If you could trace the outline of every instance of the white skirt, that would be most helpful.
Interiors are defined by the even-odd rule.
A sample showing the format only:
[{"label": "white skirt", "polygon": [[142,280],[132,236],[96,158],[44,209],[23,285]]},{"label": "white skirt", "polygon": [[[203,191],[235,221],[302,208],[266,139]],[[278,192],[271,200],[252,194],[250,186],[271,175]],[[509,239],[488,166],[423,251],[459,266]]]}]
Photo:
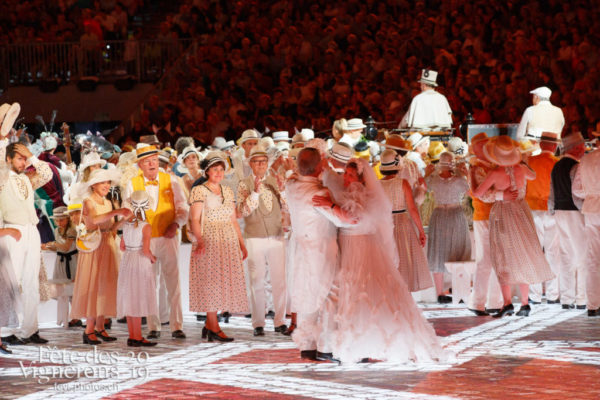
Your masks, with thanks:
[{"label": "white skirt", "polygon": [[158,315],[158,310],[156,294],[156,280],[153,266],[149,259],[143,254],[141,250],[128,250],[123,253],[122,260],[119,271],[117,290],[117,317],[141,317],[153,315]]}]

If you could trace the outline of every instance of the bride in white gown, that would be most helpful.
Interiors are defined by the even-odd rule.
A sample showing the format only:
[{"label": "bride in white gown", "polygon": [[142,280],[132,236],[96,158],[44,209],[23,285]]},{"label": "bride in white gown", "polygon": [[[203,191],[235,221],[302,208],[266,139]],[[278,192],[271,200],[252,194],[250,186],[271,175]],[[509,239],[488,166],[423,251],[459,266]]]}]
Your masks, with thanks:
[{"label": "bride in white gown", "polygon": [[[344,176],[344,190],[337,205],[356,220],[357,224],[340,228],[339,243],[341,253],[340,270],[338,278],[337,309],[335,320],[337,324],[333,352],[333,356],[343,362],[358,362],[366,358],[395,362],[423,362],[445,359],[445,353],[433,328],[419,310],[397,268],[398,264],[391,217],[392,206],[369,164],[365,160],[355,159],[348,163]],[[316,196],[312,199],[316,207],[334,207],[333,201],[329,197]],[[329,296],[335,298],[334,290]]]}]

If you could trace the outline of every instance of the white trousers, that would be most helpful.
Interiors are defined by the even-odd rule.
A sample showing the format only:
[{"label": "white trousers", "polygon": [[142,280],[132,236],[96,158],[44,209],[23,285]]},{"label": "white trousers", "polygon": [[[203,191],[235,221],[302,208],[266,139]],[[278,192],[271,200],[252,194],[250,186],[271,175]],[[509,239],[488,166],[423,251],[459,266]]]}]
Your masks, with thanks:
[{"label": "white trousers", "polygon": [[[553,279],[544,283],[545,285],[546,299],[554,301],[559,299],[559,283],[560,269],[557,261],[557,250],[558,246],[556,222],[554,216],[546,211],[532,210],[533,217],[535,226],[539,241],[543,248],[546,259],[556,277]],[[532,301],[541,302],[543,291],[542,283],[539,283],[530,285],[529,296]]]},{"label": "white trousers", "polygon": [[469,301],[469,308],[482,311],[486,309],[500,309],[503,305],[503,299],[499,283],[496,274],[492,272],[492,265],[490,253],[489,225],[489,221],[473,221],[473,225],[475,248],[476,271],[473,280],[473,289]]},{"label": "white trousers", "polygon": [[252,324],[254,328],[259,327],[264,327],[265,323],[266,297],[266,290],[267,272],[269,273],[271,284],[273,300],[273,306],[275,314],[274,321],[275,327],[285,324],[286,301],[285,247],[283,239],[273,238],[246,238],[245,242],[248,252],[247,262],[250,284],[250,302],[252,317]]},{"label": "white trousers", "polygon": [[587,264],[587,276],[586,280],[587,296],[587,308],[590,310],[596,310],[600,308],[600,214],[585,214],[585,234],[587,242],[587,254],[586,258]]},{"label": "white trousers", "polygon": [[559,281],[560,298],[561,304],[572,305],[570,304],[586,305],[585,272],[586,241],[585,236],[585,223],[583,215],[578,211],[574,211],[556,210],[554,214],[557,228],[557,235],[558,247],[557,260],[560,266]]},{"label": "white trousers", "polygon": [[[160,299],[160,287],[163,281],[166,288],[168,304],[170,309],[169,316],[169,325],[171,331],[181,330],[183,326],[183,322],[181,298],[181,292],[178,266],[179,244],[179,239],[177,235],[172,238],[159,237],[151,239],[151,251],[158,260],[154,265],[157,287],[157,298]],[[161,331],[161,325],[159,316],[156,315],[147,317],[149,331]]]},{"label": "white trousers", "polygon": [[22,289],[22,313],[19,313],[19,328],[2,328],[2,336],[7,336],[14,335],[20,338],[27,338],[34,334],[38,329],[38,306],[40,301],[39,288],[39,275],[41,260],[41,241],[39,233],[35,225],[31,224],[25,225],[18,225],[6,224],[5,228],[13,228],[18,229],[21,233],[21,238],[18,242],[9,236],[0,237],[0,244],[4,249],[6,254],[9,254],[15,276]]}]

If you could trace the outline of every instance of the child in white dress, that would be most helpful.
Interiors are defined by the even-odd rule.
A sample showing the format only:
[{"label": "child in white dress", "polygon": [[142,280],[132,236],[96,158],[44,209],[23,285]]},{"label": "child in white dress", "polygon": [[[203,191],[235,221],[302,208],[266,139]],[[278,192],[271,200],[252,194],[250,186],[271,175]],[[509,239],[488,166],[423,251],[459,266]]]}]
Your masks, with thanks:
[{"label": "child in white dress", "polygon": [[141,330],[141,317],[158,314],[155,277],[153,264],[156,260],[150,249],[151,227],[146,221],[145,211],[149,204],[149,197],[147,192],[139,190],[132,193],[130,201],[133,209],[133,215],[123,227],[123,234],[120,246],[123,254],[120,266],[117,289],[117,314],[118,318],[126,317],[128,326],[129,334],[127,345],[131,347],[154,346],[157,342],[151,342],[143,338]]}]

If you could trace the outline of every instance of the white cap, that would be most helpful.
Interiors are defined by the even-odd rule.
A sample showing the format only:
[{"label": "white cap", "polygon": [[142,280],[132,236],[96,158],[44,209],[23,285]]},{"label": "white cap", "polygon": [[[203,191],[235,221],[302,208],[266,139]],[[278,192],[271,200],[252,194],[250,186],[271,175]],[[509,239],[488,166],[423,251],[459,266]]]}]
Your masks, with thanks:
[{"label": "white cap", "polygon": [[552,93],[552,92],[548,87],[542,86],[544,87],[539,87],[529,92],[532,94],[536,95],[541,98],[548,99],[549,99]]}]

